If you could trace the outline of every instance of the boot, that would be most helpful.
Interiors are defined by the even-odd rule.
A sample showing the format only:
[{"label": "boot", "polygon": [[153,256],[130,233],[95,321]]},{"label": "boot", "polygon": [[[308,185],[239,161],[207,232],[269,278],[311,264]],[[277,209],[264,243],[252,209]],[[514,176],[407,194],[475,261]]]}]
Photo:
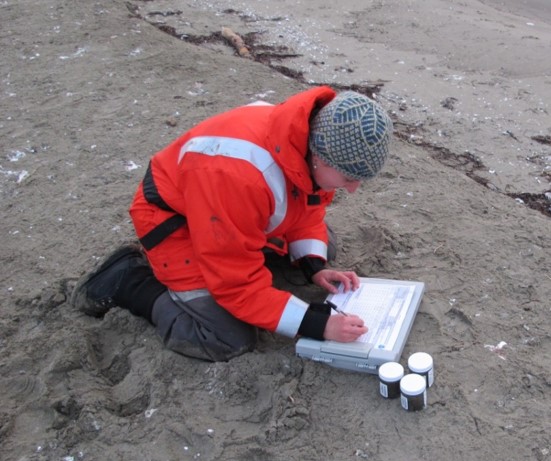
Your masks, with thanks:
[{"label": "boot", "polygon": [[112,307],[117,306],[128,309],[134,314],[146,318],[150,323],[153,304],[157,297],[165,291],[166,287],[156,280],[146,258],[137,244],[128,244],[121,247],[105,259],[105,261],[94,271],[80,279],[71,296],[71,304],[79,310],[90,316],[103,317]]}]

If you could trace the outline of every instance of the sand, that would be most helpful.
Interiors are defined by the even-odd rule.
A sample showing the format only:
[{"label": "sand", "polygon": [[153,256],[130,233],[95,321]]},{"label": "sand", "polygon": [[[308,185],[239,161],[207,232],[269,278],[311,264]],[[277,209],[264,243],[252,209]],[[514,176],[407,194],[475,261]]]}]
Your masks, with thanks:
[{"label": "sand", "polygon": [[[4,0],[0,2],[0,107],[1,262],[0,303],[0,459],[5,460],[286,460],[551,460],[551,216],[551,13],[548,1],[339,1],[132,1]],[[341,244],[336,265],[364,276],[424,281],[427,289],[402,359],[421,349],[434,356],[436,376],[425,411],[406,413],[397,402],[381,399],[375,376],[333,368],[294,356],[294,340],[263,333],[258,350],[225,363],[205,363],[166,351],[150,325],[118,308],[99,320],[77,313],[66,301],[77,279],[113,248],[134,237],[126,209],[151,155],[200,119],[226,109],[260,99],[275,103],[316,83],[370,90],[396,121],[393,154],[384,173],[352,196],[340,192],[327,217]],[[255,59],[240,58],[220,34],[226,26],[245,39]],[[316,288],[286,284],[306,300],[324,297]]]}]

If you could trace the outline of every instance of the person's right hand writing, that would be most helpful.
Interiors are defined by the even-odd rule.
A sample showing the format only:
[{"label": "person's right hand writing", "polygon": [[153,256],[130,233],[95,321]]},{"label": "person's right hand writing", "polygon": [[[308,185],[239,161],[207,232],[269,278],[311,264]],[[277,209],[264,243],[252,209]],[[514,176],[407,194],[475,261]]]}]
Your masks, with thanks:
[{"label": "person's right hand writing", "polygon": [[340,342],[351,342],[356,340],[360,336],[368,331],[368,328],[364,325],[364,321],[359,317],[355,315],[342,315],[331,315],[328,319],[324,333],[324,339],[328,340],[332,340]]}]

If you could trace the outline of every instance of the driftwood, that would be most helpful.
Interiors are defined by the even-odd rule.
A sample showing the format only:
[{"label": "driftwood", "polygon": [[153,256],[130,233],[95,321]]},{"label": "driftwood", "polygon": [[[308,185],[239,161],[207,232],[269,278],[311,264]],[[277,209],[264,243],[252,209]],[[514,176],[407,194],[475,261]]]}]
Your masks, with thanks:
[{"label": "driftwood", "polygon": [[223,27],[221,32],[223,37],[230,42],[231,45],[237,50],[238,54],[242,57],[251,58],[251,55],[249,50],[240,36],[238,35],[229,28]]}]

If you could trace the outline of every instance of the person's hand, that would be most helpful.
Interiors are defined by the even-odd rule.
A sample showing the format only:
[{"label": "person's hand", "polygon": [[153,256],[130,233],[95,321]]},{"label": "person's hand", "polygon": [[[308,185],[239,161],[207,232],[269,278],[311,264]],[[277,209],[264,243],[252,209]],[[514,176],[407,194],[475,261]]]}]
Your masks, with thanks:
[{"label": "person's hand", "polygon": [[346,315],[339,314],[335,315],[331,315],[328,319],[324,333],[324,339],[328,340],[332,340],[340,342],[351,342],[356,340],[360,336],[368,331],[368,329],[361,318],[355,315]]},{"label": "person's hand", "polygon": [[312,276],[312,281],[318,286],[325,289],[331,293],[335,293],[339,292],[334,282],[342,282],[344,286],[344,291],[355,290],[359,287],[360,282],[356,273],[352,271],[341,271],[330,269],[323,269]]}]

